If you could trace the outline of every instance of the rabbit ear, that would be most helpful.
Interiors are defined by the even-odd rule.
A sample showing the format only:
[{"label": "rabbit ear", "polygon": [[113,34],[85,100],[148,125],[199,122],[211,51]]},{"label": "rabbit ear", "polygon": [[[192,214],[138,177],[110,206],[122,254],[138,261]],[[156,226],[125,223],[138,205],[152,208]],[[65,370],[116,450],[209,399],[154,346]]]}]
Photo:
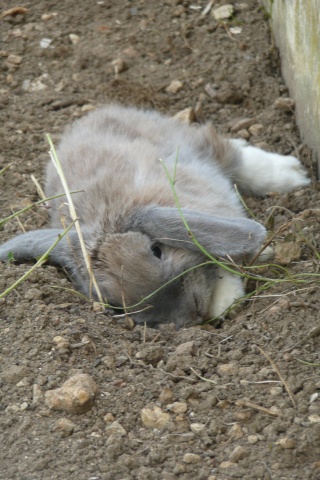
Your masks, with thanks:
[{"label": "rabbit ear", "polygon": [[[8,261],[10,252],[11,254],[12,252],[14,260],[18,262],[24,262],[36,259],[41,256],[52,246],[59,236],[63,234],[63,230],[57,229],[45,229],[43,230],[37,230],[22,234],[17,236],[0,246],[0,261]],[[50,253],[49,263],[65,267],[69,267],[72,256],[70,245],[76,247],[78,243],[76,232],[70,231],[68,234],[68,240],[65,235]]]},{"label": "rabbit ear", "polygon": [[181,215],[182,214],[188,225],[190,231],[200,244],[203,247],[210,253],[219,256],[225,256],[227,255],[236,256],[254,252],[258,249],[265,238],[266,232],[263,226],[257,222],[246,218],[221,217],[182,208],[181,214],[177,209],[168,207],[147,207],[135,213],[132,228],[146,234],[153,240],[175,247],[199,251],[197,246],[193,242],[182,220]]}]

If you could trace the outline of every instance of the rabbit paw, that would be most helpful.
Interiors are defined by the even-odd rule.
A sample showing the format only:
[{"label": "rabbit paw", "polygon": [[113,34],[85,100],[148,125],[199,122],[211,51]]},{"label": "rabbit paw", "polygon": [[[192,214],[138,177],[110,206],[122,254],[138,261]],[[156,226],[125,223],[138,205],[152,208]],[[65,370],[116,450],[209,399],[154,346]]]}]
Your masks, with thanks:
[{"label": "rabbit paw", "polygon": [[223,268],[219,268],[217,282],[213,294],[212,299],[212,303],[211,307],[210,316],[213,317],[221,316],[225,310],[233,304],[233,302],[244,295],[244,290],[242,280],[240,277],[230,273]]},{"label": "rabbit paw", "polygon": [[304,187],[309,185],[311,181],[307,176],[307,174],[299,160],[292,156],[286,156],[275,153],[268,152],[256,147],[251,146],[239,140],[234,140],[234,145],[241,150],[241,165],[239,175],[240,185],[243,185],[244,191],[248,191],[258,196],[264,196],[270,192],[286,193],[298,188]]}]

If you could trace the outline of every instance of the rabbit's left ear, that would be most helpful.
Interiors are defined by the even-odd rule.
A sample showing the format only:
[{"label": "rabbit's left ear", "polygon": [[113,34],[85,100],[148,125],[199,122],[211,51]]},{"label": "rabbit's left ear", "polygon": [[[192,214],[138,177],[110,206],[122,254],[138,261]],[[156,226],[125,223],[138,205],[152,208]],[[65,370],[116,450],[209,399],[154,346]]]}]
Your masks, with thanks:
[{"label": "rabbit's left ear", "polygon": [[[202,247],[212,254],[224,257],[228,255],[234,256],[238,256],[254,252],[258,250],[266,235],[266,230],[262,225],[255,221],[245,218],[221,217],[187,209],[182,209],[180,213],[176,208],[152,206],[154,207],[146,207],[138,211],[133,215],[132,220],[131,229],[144,233],[154,240],[174,247],[199,251],[198,248],[192,240],[190,233],[194,236]],[[181,217],[183,216],[188,225],[190,232],[186,228]]]},{"label": "rabbit's left ear", "polygon": [[[36,259],[40,257],[52,246],[59,236],[63,234],[63,230],[57,229],[46,229],[42,230],[37,230],[22,234],[17,236],[0,246],[0,261],[8,261],[11,253],[14,260],[21,263]],[[64,236],[50,253],[49,263],[52,264],[64,267],[70,267],[70,261],[73,256],[71,250],[70,245],[77,248],[78,244],[77,236],[75,231],[70,231],[68,234],[68,240],[66,236]]]}]

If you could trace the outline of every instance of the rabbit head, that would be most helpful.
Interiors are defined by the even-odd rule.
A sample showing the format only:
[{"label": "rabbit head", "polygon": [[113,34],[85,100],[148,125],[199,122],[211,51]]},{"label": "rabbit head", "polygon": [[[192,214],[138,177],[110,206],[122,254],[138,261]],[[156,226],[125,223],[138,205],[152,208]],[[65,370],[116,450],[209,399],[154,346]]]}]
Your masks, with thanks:
[{"label": "rabbit head", "polygon": [[[84,240],[91,260],[92,271],[104,299],[113,307],[126,310],[137,323],[146,323],[150,326],[156,326],[163,323],[174,323],[177,328],[210,319],[214,314],[214,293],[216,284],[219,280],[217,267],[205,257],[191,238],[191,233],[206,251],[212,255],[224,257],[228,255],[238,258],[257,249],[265,236],[265,229],[257,222],[244,218],[234,219],[219,217],[190,210],[167,207],[150,206],[136,209],[124,222],[122,232],[118,233],[99,232],[83,229]],[[63,237],[51,253],[49,262],[64,267],[68,272],[75,286],[87,296],[97,297],[95,290],[90,291],[90,279],[84,263],[76,231],[70,231],[67,237]],[[15,259],[21,262],[36,258],[44,253],[62,232],[57,229],[50,229],[31,232],[18,236],[0,247],[0,259],[5,260],[11,251]],[[189,226],[189,232],[182,221],[182,215]]]}]

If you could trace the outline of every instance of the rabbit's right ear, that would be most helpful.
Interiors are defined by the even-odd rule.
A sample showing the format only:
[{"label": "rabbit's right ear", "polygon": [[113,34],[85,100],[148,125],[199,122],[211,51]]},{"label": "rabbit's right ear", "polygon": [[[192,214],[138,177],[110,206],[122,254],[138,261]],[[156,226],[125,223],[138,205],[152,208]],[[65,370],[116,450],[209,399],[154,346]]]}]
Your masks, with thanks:
[{"label": "rabbit's right ear", "polygon": [[[36,259],[42,256],[54,243],[64,231],[59,229],[46,229],[42,230],[38,230],[19,235],[1,245],[0,248],[0,261],[8,261],[11,253],[14,260],[21,263]],[[71,267],[70,262],[72,263],[72,247],[77,248],[78,246],[78,241],[76,232],[71,230],[68,235],[63,237],[51,252],[49,258],[49,263],[60,266],[69,268]]]},{"label": "rabbit's right ear", "polygon": [[[190,233],[195,237],[201,246],[210,253],[215,255],[224,257],[228,255],[235,256],[243,255],[257,251],[260,247],[266,235],[266,230],[262,225],[255,221],[245,218],[222,217],[187,209],[183,209],[179,212],[177,208],[150,206],[139,210],[133,213],[132,219],[131,229],[144,233],[150,237],[153,241],[176,247],[195,251],[199,251],[198,247],[192,240]],[[186,228],[181,217],[183,216],[188,225],[190,232]]]}]

